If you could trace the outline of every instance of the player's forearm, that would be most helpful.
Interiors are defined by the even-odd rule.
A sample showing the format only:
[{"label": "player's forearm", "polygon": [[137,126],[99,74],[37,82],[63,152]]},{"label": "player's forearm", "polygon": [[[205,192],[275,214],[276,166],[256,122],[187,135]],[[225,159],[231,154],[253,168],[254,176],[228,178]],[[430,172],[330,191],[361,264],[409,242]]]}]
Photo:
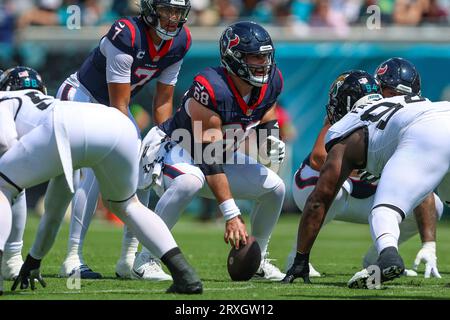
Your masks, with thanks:
[{"label": "player's forearm", "polygon": [[164,122],[169,119],[172,115],[172,109],[173,109],[172,105],[172,101],[164,103],[159,102],[158,103],[157,98],[155,98],[153,112],[153,119],[155,124],[158,125],[162,124]]},{"label": "player's forearm", "polygon": [[422,243],[428,242],[432,242],[436,241],[436,231],[437,217],[434,196],[431,192],[421,204],[414,209],[414,213],[417,223]]},{"label": "player's forearm", "polygon": [[223,173],[218,174],[210,175],[206,176],[206,180],[218,203],[219,204],[223,203],[225,201],[233,198],[226,175]]},{"label": "player's forearm", "polygon": [[318,202],[312,201],[308,201],[303,212],[298,231],[298,236],[297,251],[303,253],[309,253],[321,228],[325,215],[325,209],[324,205]]}]

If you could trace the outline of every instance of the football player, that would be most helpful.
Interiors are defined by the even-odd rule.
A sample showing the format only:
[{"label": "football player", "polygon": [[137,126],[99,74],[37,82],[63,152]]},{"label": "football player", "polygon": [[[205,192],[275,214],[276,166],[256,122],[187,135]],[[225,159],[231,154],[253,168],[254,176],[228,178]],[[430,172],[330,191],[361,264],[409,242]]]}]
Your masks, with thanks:
[{"label": "football player", "polygon": [[[293,265],[288,271],[284,282],[291,282],[298,277],[302,277],[305,282],[309,282],[309,254],[326,215],[332,204],[334,199],[353,170],[360,169],[380,178],[378,183],[369,217],[371,235],[378,254],[375,264],[357,273],[348,283],[349,288],[380,288],[381,283],[394,279],[404,273],[405,266],[397,248],[400,234],[399,224],[438,187],[439,196],[446,201],[450,196],[449,189],[450,148],[440,140],[449,134],[450,111],[448,102],[432,102],[418,95],[409,94],[385,98],[376,93],[367,94],[364,84],[377,82],[372,76],[364,72],[357,71],[347,74],[339,85],[334,84],[327,107],[327,114],[332,125],[326,134],[325,141],[328,154],[315,187],[305,204],[303,215],[299,226],[297,252]],[[434,211],[425,211],[424,215],[434,215]]]},{"label": "football player", "polygon": [[[202,283],[185,259],[168,229],[162,220],[139,201],[136,195],[139,165],[138,159],[140,143],[138,134],[131,120],[118,110],[98,104],[62,101],[46,95],[40,76],[33,70],[28,69],[27,77],[36,84],[36,89],[24,90],[15,84],[20,83],[17,78],[26,77],[20,69],[10,69],[5,72],[0,83],[0,90],[20,90],[18,91],[1,91],[0,96],[0,118],[2,122],[2,134],[1,147],[10,146],[0,159],[0,259],[11,228],[11,203],[22,190],[52,179],[61,189],[57,192],[66,209],[73,195],[73,170],[82,167],[92,168],[98,181],[104,203],[127,225],[143,244],[151,248],[166,265],[172,274],[174,281],[168,292],[195,294],[202,292]],[[41,261],[51,248],[63,218],[65,210],[57,211],[46,211],[42,219],[46,224],[51,226],[51,232],[44,237],[40,236],[42,223],[39,227],[36,239],[13,285],[12,291],[20,284],[20,289],[25,289],[30,285],[35,290],[35,279],[45,286],[45,282],[40,274]],[[111,126],[99,126],[96,119],[103,119]],[[50,182],[49,189],[56,187]]]},{"label": "football player", "polygon": [[[111,27],[108,33],[102,38],[98,47],[93,50],[77,72],[70,76],[61,86],[56,96],[62,100],[89,102],[96,102],[117,108],[125,114],[129,114],[128,106],[131,98],[139,92],[148,82],[156,80],[156,90],[153,103],[153,118],[158,125],[172,116],[172,104],[174,89],[183,60],[191,45],[190,31],[184,26],[190,7],[190,0],[140,0],[140,16],[119,19]],[[79,270],[82,278],[101,278],[100,274],[91,270],[84,261],[82,253],[84,239],[96,207],[99,191],[98,185],[91,170],[83,169],[73,202],[67,257],[61,267],[60,276],[68,276]],[[117,276],[129,279],[132,266],[139,271],[135,278],[151,280],[171,280],[171,276],[163,272],[158,261],[146,259],[141,255],[139,260],[134,261],[138,245],[136,238],[125,227],[121,255],[116,267]],[[140,198],[146,205],[149,197],[145,192]],[[53,195],[47,194],[48,198],[56,199]]]},{"label": "football player", "polygon": [[[25,192],[23,190],[16,198],[12,206],[12,210],[13,214],[12,219],[12,226],[10,235],[5,245],[1,266],[0,276],[3,276],[4,279],[11,280],[17,276],[23,263],[23,259],[21,253],[23,245],[23,235],[26,222],[27,208]],[[37,85],[31,82],[29,78],[27,77],[28,69],[24,67],[24,68],[17,69],[24,73],[24,77],[20,78],[21,84],[11,84],[14,85],[20,85],[24,87],[32,88]],[[2,144],[0,151],[0,157],[9,149],[10,145]],[[4,71],[0,70],[0,79]],[[0,130],[2,130],[4,126],[0,126]]]},{"label": "football player", "polygon": [[241,213],[234,199],[247,199],[255,201],[255,206],[251,215],[252,234],[260,246],[262,254],[261,266],[255,276],[261,279],[280,280],[285,276],[268,258],[268,242],[280,214],[285,192],[284,183],[275,172],[242,153],[234,152],[250,133],[256,131],[259,143],[273,165],[278,164],[284,159],[284,144],[279,138],[275,106],[283,85],[281,73],[274,62],[274,47],[270,36],[266,30],[256,23],[243,21],[228,26],[220,38],[221,67],[208,67],[196,75],[190,88],[183,97],[179,108],[173,117],[159,126],[162,134],[177,142],[164,157],[163,180],[161,185],[164,191],[154,210],[165,221],[170,229],[174,226],[185,208],[195,195],[216,199],[225,221],[224,241],[238,247],[240,242],[245,243],[248,235]]},{"label": "football player", "polygon": [[[433,276],[440,277],[436,263],[435,238],[435,222],[437,218],[430,215],[423,215],[424,210],[436,211],[437,217],[440,218],[443,212],[443,205],[437,195],[430,196],[426,202],[416,208],[413,215],[409,215],[400,225],[400,231],[399,245],[419,232],[422,240],[422,248],[417,255],[413,268],[416,270],[421,260],[425,260],[426,266],[425,277]],[[324,225],[334,219],[337,220],[358,223],[368,223],[368,218],[374,198],[377,183],[361,180],[361,174],[355,173],[345,181],[328,212],[325,220]],[[384,97],[408,94],[421,94],[420,76],[413,64],[403,58],[391,58],[380,64],[375,73],[375,77],[381,86],[378,90],[378,83],[366,83],[367,93],[379,92],[380,88]],[[327,153],[325,149],[325,135],[331,124],[327,117],[321,130],[311,153],[307,156],[294,176],[293,187],[293,196],[298,207],[303,211],[307,199],[313,190],[321,168],[326,158]],[[363,268],[375,263],[378,255],[375,247],[372,246],[363,259]],[[288,258],[287,269],[291,268],[296,252],[296,240]],[[341,85],[348,73],[344,73],[332,86],[333,91],[337,85]],[[310,276],[321,276],[318,272],[310,265]],[[412,270],[406,270],[406,276],[417,276],[416,272]],[[430,216],[432,221],[422,221]]]}]

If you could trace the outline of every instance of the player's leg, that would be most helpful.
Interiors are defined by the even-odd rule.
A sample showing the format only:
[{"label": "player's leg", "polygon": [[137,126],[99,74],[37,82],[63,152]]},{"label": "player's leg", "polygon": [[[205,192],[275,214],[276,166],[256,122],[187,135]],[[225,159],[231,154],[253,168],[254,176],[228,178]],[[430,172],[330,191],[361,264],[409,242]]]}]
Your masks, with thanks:
[{"label": "player's leg", "polygon": [[450,156],[450,147],[442,144],[440,139],[450,134],[445,122],[440,119],[433,119],[414,124],[403,132],[399,146],[385,166],[382,173],[374,200],[373,208],[369,217],[369,222],[373,241],[379,255],[376,264],[381,270],[381,280],[390,280],[400,275],[404,270],[404,263],[398,252],[398,242],[400,234],[399,224],[407,215],[412,214],[413,209],[423,201],[429,193],[437,187],[449,170]]},{"label": "player's leg", "polygon": [[[6,196],[7,201],[2,201],[1,213],[9,211],[3,207],[10,205],[12,201],[23,189],[31,187],[44,182],[63,173],[63,168],[61,162],[53,129],[53,123],[50,118],[48,121],[26,134],[10,149],[4,154],[0,160],[0,171],[2,174],[2,179],[0,179],[0,189]],[[32,257],[28,255],[20,272]],[[0,232],[3,236],[3,231]]]},{"label": "player's leg", "polygon": [[[60,276],[65,277],[69,276],[75,272],[80,272],[81,278],[96,279],[101,278],[101,274],[93,271],[88,267],[84,261],[82,253],[84,240],[92,218],[95,212],[96,207],[99,194],[98,189],[98,184],[91,169],[83,168],[82,171],[80,184],[77,184],[75,195],[72,204],[72,211],[69,234],[67,255],[60,269]],[[66,101],[89,102],[94,102],[92,98],[84,87],[78,81],[76,74],[73,74],[65,80],[58,90],[56,98]]]},{"label": "player's leg", "polygon": [[[150,250],[165,263],[172,275],[174,283],[170,289],[171,292],[202,293],[202,284],[192,268],[184,258],[164,221],[141,203],[134,194],[137,187],[138,163],[138,143],[135,130],[131,122],[121,122],[120,135],[112,152],[93,168],[99,183],[101,193],[105,202],[118,217],[123,220],[143,245]],[[130,137],[136,136],[135,145]]]},{"label": "player's leg", "polygon": [[228,179],[232,194],[237,199],[253,200],[255,204],[250,216],[251,235],[254,236],[260,247],[262,256],[261,266],[255,276],[255,278],[270,280],[279,280],[283,279],[285,275],[274,265],[270,261],[268,257],[268,246],[271,235],[280,215],[285,193],[285,185],[281,178],[274,172],[241,153],[235,153],[234,163],[223,165],[224,171]]},{"label": "player's leg", "polygon": [[[308,166],[302,166],[294,175],[292,186],[292,192],[294,201],[299,209],[303,211],[307,199],[314,188],[318,178],[319,173]],[[343,187],[338,193],[327,213],[322,227],[334,219],[336,216],[345,212],[348,205],[348,191]],[[288,256],[286,264],[286,271],[291,267],[297,252],[297,232],[295,233],[292,248]],[[310,277],[320,277],[320,273],[310,264]]]},{"label": "player's leg", "polygon": [[[155,213],[165,222],[170,230],[176,223],[187,206],[198,192],[204,186],[205,180],[204,175],[198,167],[192,165],[190,156],[179,146],[175,146],[166,156],[165,161],[165,166],[163,171],[164,186],[165,190],[158,202],[155,209]],[[164,272],[154,254],[143,245],[142,252],[137,255],[133,265],[132,278],[155,281],[170,280],[170,276]]]},{"label": "player's leg", "polygon": [[[128,227],[124,224],[122,242],[121,255],[116,265],[116,269],[115,271],[118,278],[128,279],[132,277],[131,273],[135,259],[136,255],[138,252],[139,241],[137,239]],[[150,194],[150,190],[138,190],[137,195],[139,200],[144,206],[148,207],[148,205]]]},{"label": "player's leg", "polygon": [[60,276],[67,277],[76,272],[80,273],[81,278],[86,279],[97,279],[101,278],[101,274],[93,271],[88,267],[84,261],[82,253],[84,240],[97,205],[97,201],[99,193],[98,183],[91,168],[82,168],[81,171],[79,184],[72,201],[72,210],[69,235],[67,255],[60,269]]},{"label": "player's leg", "polygon": [[4,279],[12,280],[17,276],[23,263],[22,255],[21,253],[23,245],[23,236],[26,222],[27,212],[27,207],[25,191],[22,191],[16,198],[12,206],[12,226],[10,235],[6,243],[1,264],[1,273]]}]

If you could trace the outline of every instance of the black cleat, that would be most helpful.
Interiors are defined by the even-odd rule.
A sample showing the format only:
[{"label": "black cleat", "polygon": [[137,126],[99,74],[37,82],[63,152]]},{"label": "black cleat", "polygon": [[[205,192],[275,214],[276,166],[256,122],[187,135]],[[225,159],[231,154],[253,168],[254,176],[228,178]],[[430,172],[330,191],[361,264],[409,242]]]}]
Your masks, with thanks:
[{"label": "black cleat", "polygon": [[187,294],[202,294],[203,292],[203,287],[201,282],[195,282],[197,283],[185,284],[177,284],[173,283],[166,291],[166,293]]},{"label": "black cleat", "polygon": [[[348,283],[348,288],[359,289],[381,289],[381,283],[392,280],[402,275],[405,269],[403,261],[396,248],[394,247],[387,247],[380,254],[375,265],[373,266],[369,266],[361,271],[356,273],[350,280]],[[378,269],[378,277],[377,275],[375,269]]]},{"label": "black cleat", "polygon": [[386,247],[380,254],[378,258],[376,263],[380,268],[382,277],[381,281],[384,282],[392,280],[400,276],[404,273],[405,269],[403,260],[395,247]]}]

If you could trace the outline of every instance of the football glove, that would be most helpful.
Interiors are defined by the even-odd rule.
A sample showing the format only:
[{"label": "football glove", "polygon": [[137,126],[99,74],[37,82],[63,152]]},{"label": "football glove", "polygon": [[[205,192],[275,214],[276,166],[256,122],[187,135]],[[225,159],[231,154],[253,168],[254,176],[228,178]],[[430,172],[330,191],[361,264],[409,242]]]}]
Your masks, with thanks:
[{"label": "football glove", "polygon": [[300,277],[303,279],[304,283],[310,284],[309,273],[310,272],[309,267],[309,254],[302,254],[298,252],[297,253],[294,262],[290,269],[287,271],[286,275],[283,280],[280,281],[283,283],[292,283],[295,279]]},{"label": "football glove", "polygon": [[369,183],[373,183],[377,181],[380,178],[364,170],[358,170],[357,173],[359,176],[360,180]]},{"label": "football glove", "polygon": [[29,255],[28,255],[23,265],[22,266],[20,271],[12,286],[11,290],[14,291],[20,283],[20,289],[26,289],[31,285],[31,290],[35,290],[35,283],[36,279],[42,286],[42,287],[46,287],[46,283],[43,279],[39,269],[41,261],[33,258]]},{"label": "football glove", "polygon": [[274,164],[281,164],[283,161],[285,157],[285,143],[281,140],[273,136],[268,136],[267,139],[267,145],[268,143],[267,150],[267,155],[269,158],[271,163]]},{"label": "football glove", "polygon": [[432,276],[437,278],[441,278],[437,267],[436,246],[436,242],[424,242],[414,261],[413,269],[417,272],[418,267],[421,262],[425,262],[425,272],[424,277],[429,279],[431,275]]}]

